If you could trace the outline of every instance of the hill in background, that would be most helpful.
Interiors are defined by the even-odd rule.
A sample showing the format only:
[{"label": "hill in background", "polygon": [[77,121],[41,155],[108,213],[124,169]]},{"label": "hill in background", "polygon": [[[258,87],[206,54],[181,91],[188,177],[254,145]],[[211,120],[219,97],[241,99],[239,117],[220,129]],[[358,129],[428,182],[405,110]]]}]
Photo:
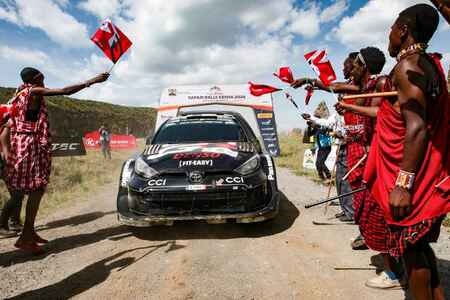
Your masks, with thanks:
[{"label": "hill in background", "polygon": [[[127,132],[138,137],[146,137],[149,133],[153,131],[156,117],[156,109],[144,107],[130,107],[89,100],[82,100],[61,96],[45,97],[49,112],[50,124],[50,129],[53,136],[82,136],[86,133],[96,130],[103,124],[107,126],[113,134],[126,134]],[[5,103],[14,96],[15,89],[11,88],[4,88],[0,87],[0,103]]]}]

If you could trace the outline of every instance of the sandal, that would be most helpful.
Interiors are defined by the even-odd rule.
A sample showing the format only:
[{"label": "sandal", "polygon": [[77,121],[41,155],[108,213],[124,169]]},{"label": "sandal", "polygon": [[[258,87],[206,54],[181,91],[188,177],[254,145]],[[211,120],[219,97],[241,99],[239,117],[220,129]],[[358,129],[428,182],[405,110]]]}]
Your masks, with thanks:
[{"label": "sandal", "polygon": [[33,239],[36,243],[45,244],[49,242],[49,241],[41,237],[35,232],[34,232],[32,237]]},{"label": "sandal", "polygon": [[41,255],[45,253],[45,250],[40,246],[33,241],[31,242],[26,243],[20,242],[19,241],[15,243],[14,246],[19,249],[28,252],[30,252],[35,255]]}]

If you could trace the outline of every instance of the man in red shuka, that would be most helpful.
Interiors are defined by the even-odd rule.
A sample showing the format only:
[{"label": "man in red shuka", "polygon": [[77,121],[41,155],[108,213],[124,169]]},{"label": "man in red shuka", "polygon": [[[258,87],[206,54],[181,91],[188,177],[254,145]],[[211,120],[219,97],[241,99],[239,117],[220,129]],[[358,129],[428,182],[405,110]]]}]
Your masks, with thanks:
[{"label": "man in red shuka", "polygon": [[392,57],[396,57],[398,62],[391,74],[393,86],[398,92],[398,98],[383,99],[378,111],[376,129],[364,177],[370,192],[382,208],[389,227],[388,243],[390,255],[403,258],[409,280],[409,287],[416,300],[429,299],[444,299],[437,271],[436,258],[429,244],[437,240],[443,217],[450,211],[449,193],[450,189],[450,177],[449,124],[450,108],[445,76],[438,58],[426,53],[427,44],[438,27],[439,15],[433,7],[425,4],[420,4],[408,8],[401,13],[392,27],[389,39],[389,52]]}]

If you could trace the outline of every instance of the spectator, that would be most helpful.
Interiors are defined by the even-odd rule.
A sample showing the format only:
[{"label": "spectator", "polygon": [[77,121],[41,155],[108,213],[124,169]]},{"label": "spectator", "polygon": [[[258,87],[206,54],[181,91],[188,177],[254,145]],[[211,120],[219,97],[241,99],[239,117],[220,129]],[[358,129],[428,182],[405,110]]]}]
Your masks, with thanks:
[{"label": "spectator", "polygon": [[103,155],[105,159],[111,159],[110,143],[111,139],[111,135],[109,131],[106,126],[102,125],[99,130],[100,136],[100,140],[101,148]]}]

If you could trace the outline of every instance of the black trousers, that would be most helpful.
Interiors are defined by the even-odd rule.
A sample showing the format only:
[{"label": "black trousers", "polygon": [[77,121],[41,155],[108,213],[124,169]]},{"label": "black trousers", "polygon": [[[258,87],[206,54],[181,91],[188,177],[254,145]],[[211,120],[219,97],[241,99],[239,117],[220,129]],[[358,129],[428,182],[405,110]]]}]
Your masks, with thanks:
[{"label": "black trousers", "polygon": [[330,178],[331,178],[331,174],[330,171],[325,164],[325,162],[327,158],[331,151],[331,146],[327,147],[319,148],[318,150],[316,162],[316,168],[321,179]]},{"label": "black trousers", "polygon": [[1,212],[0,219],[0,226],[5,229],[9,229],[8,222],[10,219],[14,222],[16,223],[20,222],[20,216],[24,195],[21,193],[10,191],[10,198],[4,205]]}]

